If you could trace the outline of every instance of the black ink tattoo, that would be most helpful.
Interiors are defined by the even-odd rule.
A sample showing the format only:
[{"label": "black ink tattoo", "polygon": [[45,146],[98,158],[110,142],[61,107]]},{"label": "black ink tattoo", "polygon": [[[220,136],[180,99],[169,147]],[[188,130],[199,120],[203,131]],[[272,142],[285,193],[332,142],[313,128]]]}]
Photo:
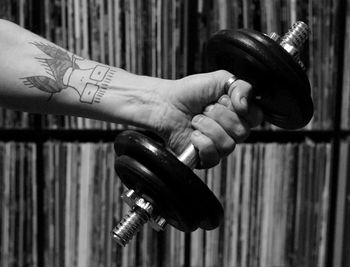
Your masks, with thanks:
[{"label": "black ink tattoo", "polygon": [[74,62],[72,60],[68,53],[51,45],[40,43],[34,42],[33,44],[51,58],[36,58],[41,64],[45,69],[49,77],[45,76],[32,76],[23,78],[24,80],[24,84],[31,87],[35,87],[43,91],[51,94],[50,99],[54,93],[57,93],[64,89],[69,87],[63,83],[63,78],[65,74],[69,68],[75,69],[79,69],[79,66]]},{"label": "black ink tattoo", "polygon": [[65,89],[70,88],[74,89],[79,95],[79,101],[83,103],[93,104],[93,102],[100,103],[101,99],[105,94],[109,84],[112,80],[115,71],[104,65],[92,64],[90,68],[83,69],[78,65],[77,61],[84,61],[84,59],[72,54],[71,56],[67,51],[58,48],[52,45],[34,42],[32,44],[51,58],[36,58],[45,69],[48,76],[38,75],[40,76],[31,76],[22,78],[25,85],[31,88],[34,87],[50,94],[49,101],[55,93],[58,93]]},{"label": "black ink tattoo", "polygon": [[111,69],[109,69],[106,75],[105,80],[104,78],[99,89],[94,99],[94,102],[99,103],[106,92],[111,81],[116,71]]}]

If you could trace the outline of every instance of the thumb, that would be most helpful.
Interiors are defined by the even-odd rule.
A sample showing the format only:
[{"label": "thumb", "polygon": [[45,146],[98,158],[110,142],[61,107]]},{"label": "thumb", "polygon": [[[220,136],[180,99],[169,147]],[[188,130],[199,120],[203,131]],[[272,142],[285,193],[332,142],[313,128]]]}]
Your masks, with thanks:
[{"label": "thumb", "polygon": [[230,96],[233,107],[236,112],[241,115],[247,114],[249,109],[249,105],[253,98],[253,93],[252,86],[248,83],[242,80],[236,80],[231,84],[229,88],[225,88],[227,82],[230,78],[234,76],[234,75],[227,71],[223,70],[218,70],[220,71],[215,71],[210,73],[214,79],[216,86],[215,90],[208,93],[208,98],[209,96],[208,102],[213,102],[218,100],[222,95],[226,94]]},{"label": "thumb", "polygon": [[228,90],[228,95],[230,96],[234,110],[239,114],[242,115],[247,114],[249,109],[249,105],[251,102],[253,98],[253,93],[252,86],[248,83],[242,80],[237,80],[233,82]]}]

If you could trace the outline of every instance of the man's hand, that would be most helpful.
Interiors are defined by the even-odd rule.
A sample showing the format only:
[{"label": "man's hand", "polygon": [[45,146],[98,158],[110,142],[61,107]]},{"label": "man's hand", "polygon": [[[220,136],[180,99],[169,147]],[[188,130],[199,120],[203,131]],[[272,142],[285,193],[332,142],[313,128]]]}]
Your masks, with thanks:
[{"label": "man's hand", "polygon": [[251,128],[257,126],[262,122],[263,116],[261,109],[252,101],[252,89],[251,85],[239,79],[233,83],[226,93],[224,89],[224,84],[233,75],[226,71],[217,71],[211,73],[192,75],[176,81],[169,88],[165,88],[159,92],[164,101],[162,106],[154,117],[154,122],[156,122],[156,131],[168,140],[168,144],[173,151],[179,155],[191,142],[198,150],[200,161],[200,168],[208,168],[218,164],[221,158],[226,156],[234,150],[236,143],[242,142],[248,137]]}]

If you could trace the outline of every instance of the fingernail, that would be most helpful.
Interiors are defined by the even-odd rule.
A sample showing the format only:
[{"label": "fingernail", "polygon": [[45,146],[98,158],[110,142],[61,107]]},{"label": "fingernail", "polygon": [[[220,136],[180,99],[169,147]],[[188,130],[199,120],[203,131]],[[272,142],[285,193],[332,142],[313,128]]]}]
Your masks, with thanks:
[{"label": "fingernail", "polygon": [[192,134],[195,136],[200,136],[201,135],[200,131],[196,130],[194,130]]},{"label": "fingernail", "polygon": [[197,123],[204,118],[203,117],[202,115],[196,115],[192,120],[192,122]]},{"label": "fingernail", "polygon": [[228,107],[230,103],[230,98],[229,100],[228,96],[222,96],[219,100],[218,102],[223,105],[227,107]]},{"label": "fingernail", "polygon": [[208,112],[211,111],[214,107],[214,105],[210,105],[206,107],[204,111],[204,112]]},{"label": "fingernail", "polygon": [[240,100],[240,102],[243,106],[247,107],[248,106],[248,102],[246,97],[242,97]]}]

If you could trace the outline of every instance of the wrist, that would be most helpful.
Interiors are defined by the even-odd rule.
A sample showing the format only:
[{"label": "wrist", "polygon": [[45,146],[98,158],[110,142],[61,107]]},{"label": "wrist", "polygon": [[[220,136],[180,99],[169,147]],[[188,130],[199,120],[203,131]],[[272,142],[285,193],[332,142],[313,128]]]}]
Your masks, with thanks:
[{"label": "wrist", "polygon": [[114,122],[128,124],[156,131],[158,130],[158,126],[161,116],[163,116],[167,104],[163,94],[161,92],[172,87],[173,81],[169,80],[133,74],[117,68],[115,70],[115,74],[107,87],[106,92],[99,104],[102,104],[98,107],[104,110],[107,120]]}]

